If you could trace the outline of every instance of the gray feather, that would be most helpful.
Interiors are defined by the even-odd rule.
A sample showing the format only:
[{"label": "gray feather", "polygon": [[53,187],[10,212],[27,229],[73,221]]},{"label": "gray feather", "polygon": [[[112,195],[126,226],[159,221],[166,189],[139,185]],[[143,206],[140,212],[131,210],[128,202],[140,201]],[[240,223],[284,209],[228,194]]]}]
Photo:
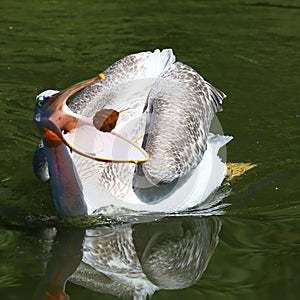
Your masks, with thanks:
[{"label": "gray feather", "polygon": [[207,137],[212,119],[217,111],[221,110],[221,104],[225,95],[206,82],[197,72],[190,67],[177,61],[172,67],[165,71],[152,87],[148,100],[148,111],[146,134],[144,139],[143,146],[150,156],[150,160],[144,163],[142,169],[148,180],[155,184],[160,183],[170,183],[175,179],[184,176],[197,166],[200,162],[206,149]]},{"label": "gray feather", "polygon": [[[166,49],[161,52],[157,51],[161,60],[155,62],[155,54],[149,51],[129,55],[117,61],[103,72],[105,75],[105,80],[100,80],[94,84],[84,89],[72,102],[69,106],[73,112],[83,115],[87,117],[92,117],[99,110],[105,107],[114,108],[124,100],[122,97],[122,88],[124,92],[128,88],[126,85],[130,86],[130,82],[141,80],[147,78],[154,78],[158,76],[164,68],[175,60],[172,50]],[[151,65],[149,67],[149,59],[153,58],[153,63],[157,63],[159,66]]]},{"label": "gray feather", "polygon": [[37,177],[43,181],[45,181],[49,180],[50,176],[48,170],[48,164],[45,151],[44,144],[42,140],[41,140],[38,145],[34,153],[34,154],[32,162],[34,172]]}]

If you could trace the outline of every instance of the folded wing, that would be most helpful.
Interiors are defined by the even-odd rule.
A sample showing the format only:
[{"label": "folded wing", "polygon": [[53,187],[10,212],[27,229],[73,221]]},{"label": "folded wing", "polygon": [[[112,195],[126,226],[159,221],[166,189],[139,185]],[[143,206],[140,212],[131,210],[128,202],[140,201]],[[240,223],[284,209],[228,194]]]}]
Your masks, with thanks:
[{"label": "folded wing", "polygon": [[221,110],[221,104],[226,95],[208,83],[194,70],[190,67],[182,63],[177,62],[168,69],[157,79],[150,92],[148,100],[146,133],[144,137],[143,146],[151,158],[142,165],[143,172],[149,181],[155,184],[160,183],[168,183],[187,174],[200,163],[207,145],[207,138],[211,122],[216,112]]}]

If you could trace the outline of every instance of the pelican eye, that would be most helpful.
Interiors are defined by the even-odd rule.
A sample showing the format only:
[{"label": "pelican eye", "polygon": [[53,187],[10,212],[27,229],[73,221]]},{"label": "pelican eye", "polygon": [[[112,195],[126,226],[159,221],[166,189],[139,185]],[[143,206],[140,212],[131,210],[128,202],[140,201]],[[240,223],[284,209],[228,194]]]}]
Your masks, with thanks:
[{"label": "pelican eye", "polygon": [[37,103],[39,107],[42,107],[43,105],[46,101],[47,99],[48,101],[49,97],[42,96],[38,99]]}]

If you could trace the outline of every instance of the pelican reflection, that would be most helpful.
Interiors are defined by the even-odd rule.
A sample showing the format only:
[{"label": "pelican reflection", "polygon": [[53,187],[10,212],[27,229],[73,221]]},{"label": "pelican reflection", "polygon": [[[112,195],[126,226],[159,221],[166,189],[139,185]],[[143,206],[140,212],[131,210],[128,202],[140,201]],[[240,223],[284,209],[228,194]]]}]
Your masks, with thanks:
[{"label": "pelican reflection", "polygon": [[39,287],[35,299],[58,299],[63,300],[72,297],[65,292],[65,286],[68,281],[91,290],[101,293],[111,294],[122,298],[143,299],[161,289],[174,290],[186,288],[196,283],[204,273],[218,243],[218,237],[221,227],[221,222],[218,217],[213,216],[209,217],[177,218],[164,219],[158,222],[116,225],[111,227],[105,226],[91,229],[81,230],[59,228],[52,242],[51,253],[44,278]]}]

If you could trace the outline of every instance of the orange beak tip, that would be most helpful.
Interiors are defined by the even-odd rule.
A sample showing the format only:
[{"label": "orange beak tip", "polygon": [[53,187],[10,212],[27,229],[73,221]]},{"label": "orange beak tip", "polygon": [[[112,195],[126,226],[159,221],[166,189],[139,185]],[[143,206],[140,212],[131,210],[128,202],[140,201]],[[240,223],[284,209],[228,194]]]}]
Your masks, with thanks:
[{"label": "orange beak tip", "polygon": [[103,80],[104,78],[105,80],[105,75],[103,73],[99,73],[98,76],[98,78]]}]

